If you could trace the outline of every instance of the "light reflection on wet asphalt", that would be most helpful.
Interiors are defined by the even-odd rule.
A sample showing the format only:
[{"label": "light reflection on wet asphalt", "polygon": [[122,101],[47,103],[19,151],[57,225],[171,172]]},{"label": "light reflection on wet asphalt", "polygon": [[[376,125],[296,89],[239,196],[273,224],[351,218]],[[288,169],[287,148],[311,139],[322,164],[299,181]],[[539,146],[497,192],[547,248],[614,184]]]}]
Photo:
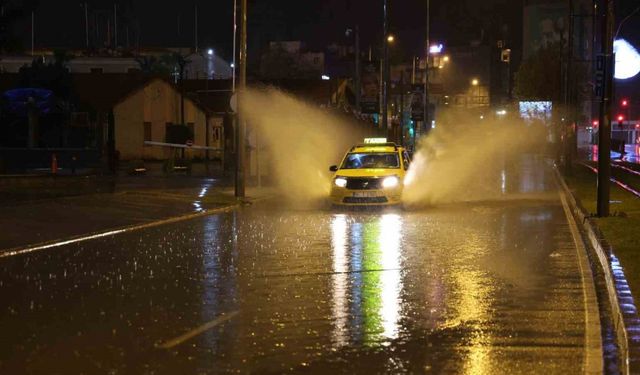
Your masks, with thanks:
[{"label": "light reflection on wet asphalt", "polygon": [[[576,373],[583,362],[584,311],[580,273],[569,229],[550,174],[530,165],[511,186],[497,180],[500,189],[527,193],[526,198],[442,205],[418,211],[389,210],[373,211],[286,209],[272,202],[232,212],[2,260],[0,286],[0,373],[181,374],[220,373],[455,373],[478,374]],[[168,350],[157,346],[230,312],[238,315]]]}]

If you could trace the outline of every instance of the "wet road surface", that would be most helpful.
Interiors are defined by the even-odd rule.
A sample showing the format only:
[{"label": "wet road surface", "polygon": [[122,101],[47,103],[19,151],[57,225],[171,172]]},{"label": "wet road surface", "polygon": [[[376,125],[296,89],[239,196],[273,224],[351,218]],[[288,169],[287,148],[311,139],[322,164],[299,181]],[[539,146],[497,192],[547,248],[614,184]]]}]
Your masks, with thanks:
[{"label": "wet road surface", "polygon": [[580,372],[584,360],[585,312],[581,275],[573,239],[549,169],[530,161],[498,184],[500,199],[442,205],[416,211],[391,210],[355,211],[283,208],[278,202],[263,203],[236,211],[9,258],[0,259],[0,374],[81,374],[338,373],[369,373],[564,374]]}]

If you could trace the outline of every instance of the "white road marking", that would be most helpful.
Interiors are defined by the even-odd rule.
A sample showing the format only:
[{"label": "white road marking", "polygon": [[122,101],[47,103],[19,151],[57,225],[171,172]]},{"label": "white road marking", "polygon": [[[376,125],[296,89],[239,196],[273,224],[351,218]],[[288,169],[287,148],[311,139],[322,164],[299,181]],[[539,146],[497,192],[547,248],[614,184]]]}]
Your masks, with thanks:
[{"label": "white road marking", "polygon": [[583,373],[588,374],[602,374],[603,370],[603,357],[600,318],[598,303],[590,264],[587,258],[587,252],[580,234],[575,220],[568,205],[564,191],[559,189],[560,197],[564,210],[576,248],[583,286],[583,294],[585,310],[585,356],[583,366]]},{"label": "white road marking", "polygon": [[157,348],[168,349],[172,348],[181,344],[188,340],[201,334],[206,331],[215,327],[229,320],[238,315],[239,311],[232,311],[234,312],[227,313],[190,331],[189,331],[182,335],[167,341],[161,344],[156,345]]},{"label": "white road marking", "polygon": [[0,258],[15,256],[66,245],[90,240],[139,230],[153,227],[192,219],[210,215],[234,210],[239,205],[235,204],[233,205],[194,213],[171,218],[137,225],[130,226],[118,229],[95,233],[83,236],[74,237],[64,240],[59,240],[52,242],[38,244],[25,247],[9,249],[0,253]]}]

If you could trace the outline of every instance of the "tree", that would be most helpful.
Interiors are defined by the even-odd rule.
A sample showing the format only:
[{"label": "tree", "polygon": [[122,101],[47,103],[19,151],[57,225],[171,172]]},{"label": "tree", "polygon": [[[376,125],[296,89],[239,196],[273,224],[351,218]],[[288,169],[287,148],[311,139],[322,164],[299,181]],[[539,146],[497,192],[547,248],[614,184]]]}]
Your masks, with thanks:
[{"label": "tree", "polygon": [[169,73],[170,74],[175,77],[175,81],[180,82],[184,79],[184,72],[187,65],[192,62],[184,56],[177,52],[173,52],[162,56],[161,55],[160,62]]},{"label": "tree", "polygon": [[527,59],[523,61],[519,69],[515,75],[515,95],[521,99],[559,102],[562,100],[561,79],[561,66],[562,46],[561,42],[555,42],[539,49]]}]

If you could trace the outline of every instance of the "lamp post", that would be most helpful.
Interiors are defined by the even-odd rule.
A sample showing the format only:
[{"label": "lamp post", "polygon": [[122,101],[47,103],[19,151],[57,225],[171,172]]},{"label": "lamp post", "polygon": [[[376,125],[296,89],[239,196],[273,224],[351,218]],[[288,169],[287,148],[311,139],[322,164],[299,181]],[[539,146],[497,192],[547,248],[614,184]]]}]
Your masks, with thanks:
[{"label": "lamp post", "polygon": [[613,51],[613,30],[615,21],[613,0],[607,0],[602,27],[603,34],[602,43],[602,52],[604,56],[604,88],[600,103],[598,142],[598,167],[597,200],[597,214],[600,218],[609,216],[610,206],[610,181],[611,172],[610,168],[611,132],[611,103],[613,92],[613,74],[615,57]]},{"label": "lamp post", "polygon": [[426,50],[425,69],[424,86],[424,96],[423,100],[424,104],[424,115],[423,113],[424,124],[423,128],[425,132],[430,127],[429,112],[429,70],[430,44],[430,0],[426,0],[426,38],[425,42]]},{"label": "lamp post", "polygon": [[387,0],[383,0],[383,62],[382,71],[383,75],[382,84],[382,109],[381,113],[382,117],[382,128],[386,130],[388,127],[388,97],[389,75],[389,56],[388,43],[390,43],[389,38],[393,41],[392,37],[388,35],[388,11]]},{"label": "lamp post", "polygon": [[238,66],[239,70],[239,79],[237,91],[237,97],[238,119],[236,135],[236,150],[237,160],[236,158],[235,195],[238,198],[244,198],[245,194],[247,167],[246,150],[246,125],[244,112],[245,108],[244,97],[246,90],[247,43],[247,0],[240,0],[240,14],[241,18],[239,62]]}]

